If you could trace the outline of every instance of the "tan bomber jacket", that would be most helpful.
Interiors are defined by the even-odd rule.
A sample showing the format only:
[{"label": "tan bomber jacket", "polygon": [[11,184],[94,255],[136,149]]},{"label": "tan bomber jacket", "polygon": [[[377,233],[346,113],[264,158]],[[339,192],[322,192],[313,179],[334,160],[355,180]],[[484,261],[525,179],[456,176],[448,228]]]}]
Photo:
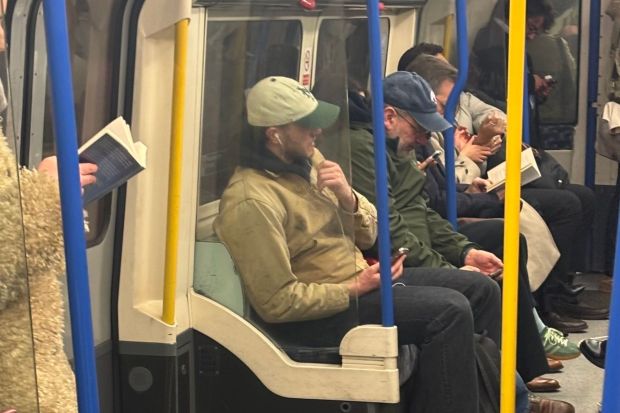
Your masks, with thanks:
[{"label": "tan bomber jacket", "polygon": [[221,198],[218,216],[214,223],[216,234],[227,247],[243,280],[246,295],[254,309],[266,322],[285,322],[323,318],[345,310],[349,305],[348,289],[345,283],[368,266],[359,249],[369,248],[375,243],[377,222],[375,207],[359,193],[355,193],[358,199],[358,210],[354,213],[347,213],[340,207],[334,193],[327,189],[318,190],[316,183],[316,168],[324,159],[317,149],[313,157],[310,183],[296,174],[288,173],[277,174],[269,171],[242,167],[237,168]]}]

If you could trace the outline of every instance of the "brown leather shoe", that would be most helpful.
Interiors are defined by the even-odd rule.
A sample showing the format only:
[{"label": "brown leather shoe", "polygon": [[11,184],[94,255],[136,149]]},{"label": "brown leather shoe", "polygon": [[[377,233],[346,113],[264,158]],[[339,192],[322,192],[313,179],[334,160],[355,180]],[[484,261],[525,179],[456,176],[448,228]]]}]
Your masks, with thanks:
[{"label": "brown leather shoe", "polygon": [[529,398],[530,408],[529,413],[575,413],[574,407],[569,403],[563,401],[557,400],[544,399],[531,394],[527,397]]},{"label": "brown leather shoe", "polygon": [[533,392],[550,392],[558,390],[561,387],[558,380],[540,376],[533,379],[529,382],[526,385],[529,390]]},{"label": "brown leather shoe", "polygon": [[578,319],[573,318],[566,316],[562,316],[555,312],[553,311],[540,314],[540,316],[545,325],[556,329],[564,333],[564,334],[580,332],[587,330],[588,325],[585,321]]},{"label": "brown leather shoe", "polygon": [[556,360],[548,358],[547,357],[547,361],[549,368],[549,372],[552,373],[558,372],[563,369],[564,366],[560,360]]},{"label": "brown leather shoe", "polygon": [[560,300],[553,301],[553,307],[555,311],[562,316],[566,316],[581,320],[595,320],[608,319],[609,315],[609,308],[603,307],[594,307],[590,305],[582,303],[570,303]]}]

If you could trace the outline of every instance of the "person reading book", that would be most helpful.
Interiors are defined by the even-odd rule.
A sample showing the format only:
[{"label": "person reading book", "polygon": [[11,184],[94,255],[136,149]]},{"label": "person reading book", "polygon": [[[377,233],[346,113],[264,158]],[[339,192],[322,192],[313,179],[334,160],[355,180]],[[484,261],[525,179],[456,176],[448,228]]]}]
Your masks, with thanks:
[{"label": "person reading book", "polygon": [[[529,185],[522,188],[521,197],[535,208],[545,221],[561,254],[560,258],[551,274],[539,290],[538,302],[543,312],[543,318],[547,324],[562,330],[587,326],[580,318],[604,317],[608,312],[597,308],[580,304],[571,304],[567,302],[580,291],[572,287],[572,279],[568,272],[572,269],[577,270],[585,266],[586,246],[587,237],[577,235],[589,233],[594,213],[594,195],[590,189],[580,185],[566,183],[562,189],[552,188],[534,188]],[[444,60],[428,55],[420,55],[408,66],[408,70],[413,70],[427,80],[437,95],[438,102],[446,100],[453,88],[458,74],[457,70]],[[498,109],[481,101],[474,96],[465,92],[460,95],[459,106],[456,113],[456,119],[459,125],[467,126],[469,133],[474,134],[481,123],[477,121]],[[505,161],[505,151],[503,146],[498,152],[487,159],[487,165],[491,167]],[[468,173],[476,172],[475,168],[467,168]],[[439,104],[438,110],[443,110]]]},{"label": "person reading book", "polygon": [[118,117],[107,125],[78,149],[81,162],[96,164],[98,166],[96,182],[84,189],[83,200],[85,205],[99,199],[128,180],[146,167],[146,148],[141,142],[134,142],[129,127],[122,117]]},{"label": "person reading book", "polygon": [[[470,288],[476,277],[469,276],[469,272],[454,270],[459,267],[477,271],[476,275],[489,281],[495,272],[504,267],[500,257],[503,252],[503,222],[496,220],[488,220],[474,223],[459,228],[460,233],[428,206],[424,192],[425,176],[411,160],[411,150],[417,145],[426,144],[431,132],[444,130],[451,126],[437,112],[434,96],[427,83],[417,74],[408,72],[395,72],[384,79],[384,113],[385,141],[387,156],[388,200],[390,220],[390,235],[393,246],[406,247],[411,251],[405,260],[405,266],[422,270],[424,266],[446,271],[446,277],[441,278],[442,286],[455,289]],[[517,362],[518,370],[525,381],[534,384],[546,383],[558,386],[557,382],[538,377],[548,370],[544,349],[534,318],[533,305],[528,283],[527,264],[527,251],[524,238],[520,236],[518,329]],[[351,120],[351,158],[353,188],[375,202],[374,142],[370,108],[367,103],[363,108],[365,115]],[[356,91],[349,90],[349,105],[356,99]],[[371,256],[377,256],[377,244],[366,252]],[[358,114],[362,114],[362,102],[358,101]],[[488,337],[494,337],[491,329]]]}]

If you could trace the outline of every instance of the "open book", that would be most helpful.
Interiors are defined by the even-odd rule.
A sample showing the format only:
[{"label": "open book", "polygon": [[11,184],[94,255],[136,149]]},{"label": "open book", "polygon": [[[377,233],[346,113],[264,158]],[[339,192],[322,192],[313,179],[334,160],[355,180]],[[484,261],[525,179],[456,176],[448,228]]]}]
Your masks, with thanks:
[{"label": "open book", "polygon": [[[541,174],[535,159],[532,148],[523,149],[521,156],[521,186],[525,185],[541,177]],[[488,192],[500,190],[504,188],[506,179],[506,162],[504,162],[487,171],[487,178],[493,183],[488,187],[486,188]]]},{"label": "open book", "polygon": [[87,162],[96,164],[98,168],[96,175],[96,183],[84,187],[83,200],[84,205],[99,199],[128,180],[146,167],[146,146],[139,142],[134,142],[129,127],[122,117],[118,117],[106,126],[84,144],[78,151],[80,162]]}]

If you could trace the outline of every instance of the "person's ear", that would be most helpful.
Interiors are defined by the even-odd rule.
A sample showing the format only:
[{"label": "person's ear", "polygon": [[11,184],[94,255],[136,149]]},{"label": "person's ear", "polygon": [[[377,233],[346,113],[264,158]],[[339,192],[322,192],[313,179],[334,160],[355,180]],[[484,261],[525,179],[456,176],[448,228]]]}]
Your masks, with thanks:
[{"label": "person's ear", "polygon": [[392,107],[387,105],[384,109],[384,125],[387,131],[392,131],[395,126],[397,115],[398,117],[396,110]]},{"label": "person's ear", "polygon": [[266,134],[268,138],[272,143],[276,143],[280,145],[283,145],[280,134],[279,133],[276,127],[269,127],[266,132]]}]

